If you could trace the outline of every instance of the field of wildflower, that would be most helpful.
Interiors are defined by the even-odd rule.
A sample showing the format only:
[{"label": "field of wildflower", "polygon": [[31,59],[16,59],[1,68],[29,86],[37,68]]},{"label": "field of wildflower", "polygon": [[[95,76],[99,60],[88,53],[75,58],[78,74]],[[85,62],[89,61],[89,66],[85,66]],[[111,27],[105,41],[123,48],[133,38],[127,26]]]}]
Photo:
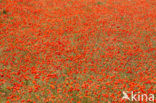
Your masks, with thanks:
[{"label": "field of wildflower", "polygon": [[[156,94],[156,24],[156,0],[0,0],[0,103],[128,103],[140,101],[141,94]],[[125,99],[121,98],[124,96],[123,91],[128,91],[138,93],[135,98]],[[151,100],[152,97],[145,98],[141,103],[145,103]]]}]

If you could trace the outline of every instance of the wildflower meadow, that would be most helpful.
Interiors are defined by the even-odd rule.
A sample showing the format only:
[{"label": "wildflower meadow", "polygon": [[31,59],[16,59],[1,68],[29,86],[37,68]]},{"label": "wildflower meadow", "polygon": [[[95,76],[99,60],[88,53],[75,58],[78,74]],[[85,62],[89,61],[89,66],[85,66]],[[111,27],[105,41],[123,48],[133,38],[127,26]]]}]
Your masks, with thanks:
[{"label": "wildflower meadow", "polygon": [[150,103],[156,102],[156,0],[0,0],[0,103]]}]

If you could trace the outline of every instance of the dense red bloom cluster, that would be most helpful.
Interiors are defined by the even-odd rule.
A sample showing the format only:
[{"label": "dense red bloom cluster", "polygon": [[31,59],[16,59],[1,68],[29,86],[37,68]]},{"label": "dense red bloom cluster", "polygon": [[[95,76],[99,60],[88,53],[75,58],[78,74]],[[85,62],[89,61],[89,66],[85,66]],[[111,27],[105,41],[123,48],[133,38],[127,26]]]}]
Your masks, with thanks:
[{"label": "dense red bloom cluster", "polygon": [[156,25],[155,0],[0,0],[0,102],[14,103],[18,102],[27,103],[25,102],[36,103],[61,103],[59,102],[68,103],[68,102],[75,103],[117,103],[122,102],[122,91],[130,91],[155,94],[156,77],[155,59],[156,61]]}]

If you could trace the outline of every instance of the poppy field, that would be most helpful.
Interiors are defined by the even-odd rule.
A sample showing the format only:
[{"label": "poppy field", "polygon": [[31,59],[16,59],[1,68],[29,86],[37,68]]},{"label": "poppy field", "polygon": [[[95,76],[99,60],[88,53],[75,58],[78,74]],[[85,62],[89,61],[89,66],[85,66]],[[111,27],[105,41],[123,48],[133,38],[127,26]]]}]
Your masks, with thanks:
[{"label": "poppy field", "polygon": [[[154,103],[156,100],[156,33],[156,0],[0,0],[0,103],[128,103],[137,102],[144,103],[149,102]],[[124,96],[123,91],[127,91],[136,93],[136,97],[127,99],[121,99]],[[140,94],[147,94],[147,96],[143,96]]]}]

